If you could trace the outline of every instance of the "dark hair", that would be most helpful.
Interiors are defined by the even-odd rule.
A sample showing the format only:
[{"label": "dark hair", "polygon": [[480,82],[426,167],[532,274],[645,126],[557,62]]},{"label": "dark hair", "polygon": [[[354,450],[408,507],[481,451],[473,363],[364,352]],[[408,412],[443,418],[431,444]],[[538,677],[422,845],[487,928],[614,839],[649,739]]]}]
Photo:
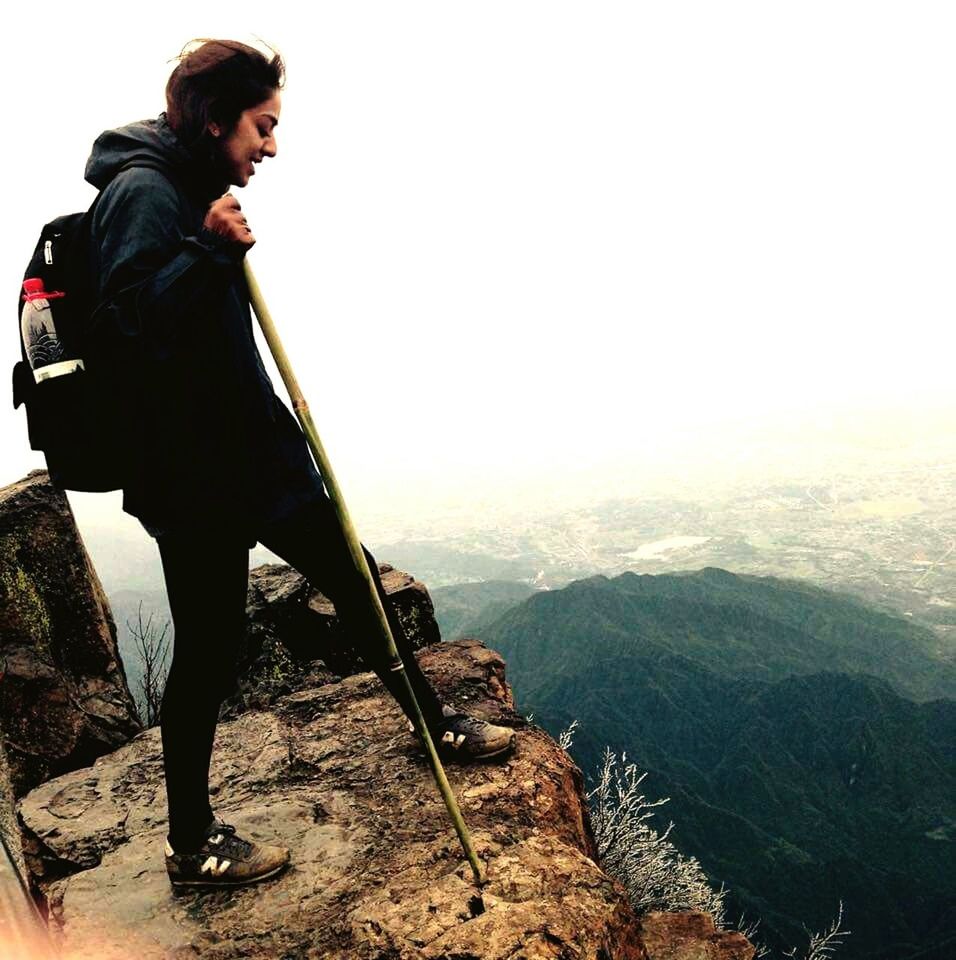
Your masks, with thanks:
[{"label": "dark hair", "polygon": [[280,54],[270,48],[271,60],[256,49],[238,41],[200,38],[188,42],[178,56],[179,62],[170,76],[166,86],[167,118],[169,124],[190,152],[203,159],[210,160],[215,156],[216,144],[207,127],[211,121],[218,123],[226,134],[231,131],[243,111],[269,98],[273,92],[285,84],[285,67]]}]

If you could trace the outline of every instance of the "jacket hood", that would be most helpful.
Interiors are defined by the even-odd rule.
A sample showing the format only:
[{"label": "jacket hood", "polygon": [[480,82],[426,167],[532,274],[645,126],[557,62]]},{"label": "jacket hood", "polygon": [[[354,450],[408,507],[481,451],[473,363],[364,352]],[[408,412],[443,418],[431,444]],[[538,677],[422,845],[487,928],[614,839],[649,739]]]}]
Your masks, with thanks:
[{"label": "jacket hood", "polygon": [[185,183],[203,200],[210,201],[222,195],[229,187],[229,183],[208,165],[194,155],[180,140],[168,122],[165,111],[157,117],[134,122],[117,128],[104,131],[95,140],[85,168],[85,179],[101,191],[130,160],[147,159],[173,168]]}]

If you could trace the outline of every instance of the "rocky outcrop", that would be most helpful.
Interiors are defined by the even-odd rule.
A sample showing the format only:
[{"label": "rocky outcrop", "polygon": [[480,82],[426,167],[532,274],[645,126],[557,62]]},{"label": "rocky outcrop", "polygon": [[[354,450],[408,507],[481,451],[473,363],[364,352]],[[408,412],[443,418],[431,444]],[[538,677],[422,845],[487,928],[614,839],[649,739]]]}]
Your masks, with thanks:
[{"label": "rocky outcrop", "polygon": [[[16,800],[10,780],[9,769],[2,741],[0,741],[0,836],[5,849],[0,851],[0,875],[7,866],[4,856],[12,860],[12,866],[19,876],[26,876],[26,867],[23,857],[20,834],[14,812]],[[0,930],[3,930],[3,919],[0,915]]]},{"label": "rocky outcrop", "polygon": [[116,631],[105,595],[77,529],[66,495],[52,486],[45,470],[34,470],[24,479],[0,490],[0,674],[0,726],[8,761],[13,794],[19,796],[51,777],[85,766],[129,740],[141,729],[117,650]]},{"label": "rocky outcrop", "polygon": [[475,640],[429,647],[421,656],[422,667],[445,698],[487,718],[520,728],[518,751],[505,761],[446,767],[488,879],[479,896],[425,759],[398,709],[373,675],[366,673],[280,697],[271,711],[248,711],[219,725],[210,780],[217,814],[253,836],[290,845],[295,863],[284,875],[254,888],[171,895],[161,852],[166,828],[159,731],[151,728],[93,766],[43,784],[20,803],[28,860],[61,941],[73,956],[159,958],[410,958],[414,957],[501,958],[509,957],[645,958],[635,919],[620,888],[598,869],[579,770],[552,739],[514,713],[501,659]]},{"label": "rocky outcrop", "polygon": [[741,932],[716,930],[713,919],[709,914],[697,912],[677,913],[651,912],[640,918],[640,936],[647,951],[649,960],[753,960],[755,949]]},{"label": "rocky outcrop", "polygon": [[[237,689],[224,704],[221,716],[231,718],[248,709],[267,709],[279,698],[294,690],[338,679],[369,669],[348,642],[331,602],[294,569],[284,564],[263,564],[250,572],[247,602],[248,629],[239,657]],[[424,583],[386,563],[378,563],[383,586],[413,648],[418,649],[441,640],[431,600]]]}]

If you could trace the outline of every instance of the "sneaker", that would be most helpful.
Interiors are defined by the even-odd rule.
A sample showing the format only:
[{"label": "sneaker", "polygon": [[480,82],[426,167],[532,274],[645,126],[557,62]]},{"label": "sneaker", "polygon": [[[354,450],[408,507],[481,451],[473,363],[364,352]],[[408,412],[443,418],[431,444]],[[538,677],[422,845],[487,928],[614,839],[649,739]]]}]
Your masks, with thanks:
[{"label": "sneaker", "polygon": [[201,848],[195,853],[175,853],[167,838],[165,846],[167,874],[174,888],[189,886],[216,887],[237,886],[257,882],[279,873],[290,862],[290,851],[285,847],[255,843],[238,837],[234,826],[215,820],[207,830]]},{"label": "sneaker", "polygon": [[[443,721],[429,731],[440,755],[463,760],[478,759],[496,756],[512,750],[516,743],[516,734],[511,728],[495,725],[481,719],[467,715],[448,705],[442,707]],[[409,721],[409,728],[414,731],[414,727]]]}]

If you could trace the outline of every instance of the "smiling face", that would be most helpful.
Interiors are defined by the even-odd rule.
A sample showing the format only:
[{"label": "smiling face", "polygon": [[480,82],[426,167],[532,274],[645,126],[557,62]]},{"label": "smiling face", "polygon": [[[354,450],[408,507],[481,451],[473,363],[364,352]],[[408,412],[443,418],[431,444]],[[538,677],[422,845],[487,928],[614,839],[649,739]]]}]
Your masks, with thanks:
[{"label": "smiling face", "polygon": [[[281,106],[279,90],[275,90],[269,98],[241,113],[233,129],[226,136],[221,136],[220,159],[229,182],[238,187],[245,187],[255,172],[254,164],[259,163],[266,156],[273,157],[277,154],[274,129],[278,123]],[[219,128],[214,124],[209,125],[214,135],[219,135]]]}]

